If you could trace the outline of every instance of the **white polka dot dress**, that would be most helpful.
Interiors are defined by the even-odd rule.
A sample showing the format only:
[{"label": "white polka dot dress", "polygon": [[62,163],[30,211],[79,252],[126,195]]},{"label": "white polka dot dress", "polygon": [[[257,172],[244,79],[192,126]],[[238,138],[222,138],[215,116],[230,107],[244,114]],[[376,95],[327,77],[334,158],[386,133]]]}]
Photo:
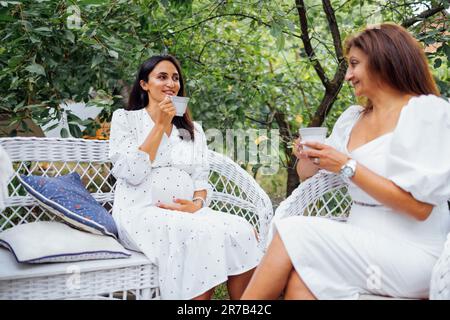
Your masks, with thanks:
[{"label": "white polka dot dress", "polygon": [[171,203],[176,199],[180,199],[193,200],[194,186],[191,176],[186,171],[173,167],[160,167],[158,168],[153,168],[151,180],[152,204],[154,205],[167,203]]},{"label": "white polka dot dress", "polygon": [[180,139],[180,130],[174,126],[170,136],[164,134],[155,159],[150,161],[148,154],[138,150],[138,146],[144,141],[154,124],[145,110],[127,111],[121,109],[114,112],[111,125],[110,148],[110,157],[114,165],[112,173],[117,179],[113,211],[113,216],[117,225],[121,242],[130,249],[143,252],[152,262],[158,265],[159,283],[162,299],[191,299],[226,281],[229,276],[243,273],[257,266],[262,254],[258,247],[252,226],[244,218],[204,208],[193,214],[159,208],[155,204],[172,202],[174,198],[192,200],[193,193],[198,190],[207,190],[207,204],[210,200],[211,188],[208,182],[209,168],[207,160],[207,152],[206,139],[201,126],[195,123],[195,142]]}]

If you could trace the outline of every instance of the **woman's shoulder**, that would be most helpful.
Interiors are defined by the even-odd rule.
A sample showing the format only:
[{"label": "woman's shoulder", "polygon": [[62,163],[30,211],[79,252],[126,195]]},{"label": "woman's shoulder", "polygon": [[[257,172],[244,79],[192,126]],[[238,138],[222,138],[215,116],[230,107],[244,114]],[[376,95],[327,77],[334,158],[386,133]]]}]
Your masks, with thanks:
[{"label": "woman's shoulder", "polygon": [[446,98],[438,96],[431,94],[427,95],[423,95],[412,97],[407,105],[409,108],[409,106],[414,107],[419,107],[426,106],[429,108],[450,108],[450,102]]},{"label": "woman's shoulder", "polygon": [[111,122],[111,130],[123,130],[128,131],[132,128],[136,127],[136,125],[142,117],[142,110],[132,110],[118,109],[113,112]]},{"label": "woman's shoulder", "polygon": [[132,110],[127,110],[123,108],[119,108],[121,109],[118,109],[113,112],[113,117],[114,115],[119,116],[125,116],[137,114],[142,113],[142,110],[144,109]]},{"label": "woman's shoulder", "polygon": [[402,109],[402,113],[405,113],[423,121],[429,120],[433,120],[437,119],[450,121],[450,102],[444,98],[434,95],[430,94],[428,95],[423,95],[412,97],[406,106]]},{"label": "woman's shoulder", "polygon": [[342,128],[353,125],[354,123],[358,118],[361,113],[364,109],[364,107],[357,105],[351,105],[340,115],[335,124],[335,127],[339,127]]},{"label": "woman's shoulder", "polygon": [[142,109],[136,110],[127,110],[122,108],[114,111],[112,115],[112,121],[119,122],[129,121],[131,117],[132,118],[140,117],[142,113]]},{"label": "woman's shoulder", "polygon": [[432,103],[441,105],[442,104],[450,105],[450,101],[442,96],[437,96],[433,94],[429,94],[427,95],[423,95],[415,96],[411,98],[411,101],[413,101],[421,103]]}]

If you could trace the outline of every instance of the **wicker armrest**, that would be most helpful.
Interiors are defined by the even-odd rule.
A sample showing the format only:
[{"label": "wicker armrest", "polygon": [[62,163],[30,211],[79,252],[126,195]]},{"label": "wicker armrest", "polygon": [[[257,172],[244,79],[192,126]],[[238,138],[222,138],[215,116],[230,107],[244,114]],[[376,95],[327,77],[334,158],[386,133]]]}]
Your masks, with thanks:
[{"label": "wicker armrest", "polygon": [[211,174],[218,173],[220,178],[214,183],[210,178],[210,183],[213,183],[214,191],[212,200],[218,201],[223,204],[227,204],[246,210],[247,214],[240,214],[256,227],[259,234],[260,246],[264,247],[269,227],[270,222],[273,216],[273,210],[271,200],[264,190],[260,187],[253,177],[236,163],[226,156],[210,150],[208,156],[210,166]]},{"label": "wicker armrest", "polygon": [[282,201],[276,210],[269,229],[268,236],[268,242],[273,236],[274,229],[273,225],[275,221],[291,216],[299,215],[308,216],[317,216],[329,218],[340,221],[346,221],[352,202],[347,193],[347,184],[338,175],[322,170],[299,185],[292,193],[289,197]]},{"label": "wicker armrest", "polygon": [[291,195],[280,204],[275,213],[275,218],[279,219],[294,215],[317,216],[321,216],[345,220],[347,215],[347,212],[351,204],[351,200],[347,194],[346,184],[339,175],[333,174],[322,170],[312,177],[303,182],[293,191]]}]

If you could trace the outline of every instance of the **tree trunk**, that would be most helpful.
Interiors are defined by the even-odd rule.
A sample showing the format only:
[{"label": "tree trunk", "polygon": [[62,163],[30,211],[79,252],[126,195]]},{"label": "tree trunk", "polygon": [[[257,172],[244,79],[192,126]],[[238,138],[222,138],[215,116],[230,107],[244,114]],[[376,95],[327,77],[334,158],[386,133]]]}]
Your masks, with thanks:
[{"label": "tree trunk", "polygon": [[343,85],[344,80],[345,76],[346,64],[344,61],[339,68],[335,76],[335,83],[330,84],[329,88],[325,89],[325,94],[319,106],[310,123],[309,122],[309,127],[317,127],[322,126],[323,122],[324,122],[326,117],[329,113]]},{"label": "tree trunk", "polygon": [[299,184],[299,179],[295,168],[296,162],[296,157],[292,153],[292,148],[289,148],[289,146],[295,137],[292,135],[290,125],[284,114],[276,110],[274,117],[278,125],[280,133],[280,138],[281,142],[280,145],[283,150],[285,154],[287,159],[286,164],[288,176],[287,179],[286,197],[288,197],[292,192]]},{"label": "tree trunk", "polygon": [[[289,167],[288,166],[287,171],[288,177],[287,175],[287,180],[286,197],[288,197],[298,186],[300,182],[295,166],[293,167]],[[294,159],[294,164],[295,162],[295,156],[293,155],[290,156]]]}]

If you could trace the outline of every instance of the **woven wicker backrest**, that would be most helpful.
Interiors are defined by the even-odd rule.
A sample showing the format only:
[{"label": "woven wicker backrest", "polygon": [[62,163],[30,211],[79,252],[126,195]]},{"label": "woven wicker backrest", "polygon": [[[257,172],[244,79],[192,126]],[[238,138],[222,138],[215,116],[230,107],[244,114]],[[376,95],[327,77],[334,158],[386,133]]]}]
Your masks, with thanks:
[{"label": "woven wicker backrest", "polygon": [[300,184],[298,188],[294,190],[290,197],[283,201],[277,209],[276,214],[278,218],[297,215],[310,216],[318,216],[344,221],[347,219],[352,204],[352,200],[347,191],[347,185],[338,175],[328,173],[323,171]]},{"label": "woven wicker backrest", "polygon": [[[110,174],[111,164],[108,159],[109,141],[76,139],[40,138],[0,138],[0,144],[8,153],[13,163],[16,174],[51,176],[57,176],[78,171],[84,184],[98,202],[99,202],[111,213],[114,194],[115,178]],[[213,209],[239,215],[244,217],[260,230],[261,225],[257,214],[258,210],[268,210],[262,216],[270,219],[272,214],[270,200],[259,187],[254,180],[249,181],[245,176],[251,177],[230,159],[210,150],[209,157],[211,167],[210,182],[214,189],[211,206]],[[6,201],[6,208],[0,215],[0,231],[4,230],[22,223],[43,220],[51,220],[55,217],[48,213],[39,206],[35,199],[31,197],[19,183],[17,176],[13,176],[8,185],[10,197]]]}]

